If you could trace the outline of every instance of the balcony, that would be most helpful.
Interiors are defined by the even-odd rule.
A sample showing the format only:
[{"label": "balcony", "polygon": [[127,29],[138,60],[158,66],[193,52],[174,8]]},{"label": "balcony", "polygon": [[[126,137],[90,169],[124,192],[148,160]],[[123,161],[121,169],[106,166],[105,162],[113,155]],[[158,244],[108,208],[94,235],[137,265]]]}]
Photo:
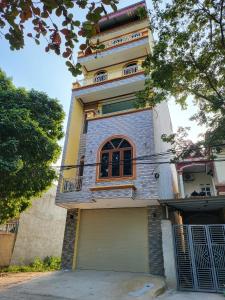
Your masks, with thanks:
[{"label": "balcony", "polygon": [[180,198],[203,198],[208,197],[217,196],[214,182],[213,173],[213,168],[210,164],[206,164],[204,161],[196,163],[192,162],[188,165],[183,165],[182,170],[178,170],[179,176],[178,176],[180,188]]},{"label": "balcony", "polygon": [[105,49],[100,52],[97,52],[93,49],[91,53],[78,52],[78,62],[88,70],[92,70],[105,67],[109,65],[117,64],[123,61],[126,61],[134,59],[138,57],[146,56],[150,51],[150,46],[148,34],[148,30],[144,29],[145,30],[140,30],[121,36],[120,36],[101,43],[105,46]]},{"label": "balcony", "polygon": [[63,179],[62,190],[63,193],[79,191],[81,191],[82,188],[83,176],[78,176],[75,178],[65,178]]},{"label": "balcony", "polygon": [[79,80],[73,84],[73,97],[77,97],[81,98],[84,103],[86,103],[111,97],[112,95],[115,97],[121,95],[130,93],[138,91],[144,88],[145,78],[144,71],[140,65],[134,65],[122,69],[116,72],[104,73],[98,75],[94,77]]},{"label": "balcony", "polygon": [[154,202],[154,200],[145,198],[141,199],[137,198],[138,189],[140,193],[140,182],[133,180],[128,180],[121,182],[106,182],[96,183],[95,176],[90,175],[90,176],[77,177],[73,178],[66,178],[62,180],[61,187],[60,191],[57,192],[56,197],[56,205],[66,208],[79,208],[86,209],[107,208],[130,207],[144,207]]},{"label": "balcony", "polygon": [[14,220],[16,221],[9,222],[5,224],[0,225],[0,233],[17,233],[19,224],[19,221],[18,220]]}]

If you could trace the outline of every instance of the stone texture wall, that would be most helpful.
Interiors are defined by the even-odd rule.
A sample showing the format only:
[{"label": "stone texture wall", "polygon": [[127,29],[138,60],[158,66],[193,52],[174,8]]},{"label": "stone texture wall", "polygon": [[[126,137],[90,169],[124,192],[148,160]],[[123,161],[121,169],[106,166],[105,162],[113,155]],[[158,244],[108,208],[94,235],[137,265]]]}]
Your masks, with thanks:
[{"label": "stone texture wall", "polygon": [[[98,151],[101,144],[107,139],[116,135],[121,135],[130,139],[136,147],[136,157],[148,156],[155,153],[152,110],[145,110],[143,111],[138,111],[128,114],[115,116],[107,118],[92,120],[89,121],[88,130],[86,137],[85,165],[94,164],[97,162]],[[157,181],[154,176],[154,171],[155,165],[149,165],[141,164],[139,160],[136,166],[136,178],[133,180],[110,181],[110,185],[130,184],[134,184],[137,189],[135,195],[135,199],[147,200],[158,199],[159,195],[158,190]],[[70,193],[65,193],[56,198],[56,202],[90,202],[94,197],[93,193],[90,191],[90,187],[101,185],[109,185],[109,182],[96,182],[96,165],[84,167],[84,174],[82,188],[82,192]],[[105,190],[105,194],[103,198],[107,198],[109,191]],[[121,190],[121,193],[126,193],[126,190]]]},{"label": "stone texture wall", "polygon": [[163,276],[164,274],[164,264],[163,257],[162,242],[162,238],[161,221],[163,218],[163,208],[160,206],[150,206],[148,209],[148,225],[149,247],[149,264],[150,274]]},{"label": "stone texture wall", "polygon": [[73,210],[68,210],[67,213],[65,230],[63,243],[62,252],[62,269],[72,269],[73,265],[74,249],[75,245],[76,231],[77,220],[78,212],[77,208]]}]

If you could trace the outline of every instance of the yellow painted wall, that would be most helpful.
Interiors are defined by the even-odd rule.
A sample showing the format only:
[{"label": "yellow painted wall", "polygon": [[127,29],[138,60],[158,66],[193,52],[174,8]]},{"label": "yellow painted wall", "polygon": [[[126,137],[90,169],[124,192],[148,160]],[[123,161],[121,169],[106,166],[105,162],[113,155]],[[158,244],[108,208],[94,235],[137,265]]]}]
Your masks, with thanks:
[{"label": "yellow painted wall", "polygon": [[15,233],[7,233],[1,232],[0,235],[0,267],[4,267],[9,266],[13,250],[15,239],[16,236]]},{"label": "yellow painted wall", "polygon": [[94,44],[96,44],[97,40],[99,40],[99,42],[104,42],[111,39],[114,39],[119,36],[128,34],[135,31],[142,31],[143,29],[146,30],[149,26],[149,21],[146,17],[146,19],[138,21],[139,22],[132,22],[128,24],[112,29],[114,30],[109,30],[102,33],[92,38],[91,41]]},{"label": "yellow painted wall", "polygon": [[[83,117],[84,119],[83,111],[83,107],[79,100],[75,99],[74,100],[71,115],[68,125],[69,127],[68,135],[68,139],[65,151],[65,158],[63,164],[66,165],[72,165],[77,164],[79,149],[81,131],[83,126]],[[64,178],[73,178],[76,174],[76,169],[72,169],[68,170],[64,170]]]}]

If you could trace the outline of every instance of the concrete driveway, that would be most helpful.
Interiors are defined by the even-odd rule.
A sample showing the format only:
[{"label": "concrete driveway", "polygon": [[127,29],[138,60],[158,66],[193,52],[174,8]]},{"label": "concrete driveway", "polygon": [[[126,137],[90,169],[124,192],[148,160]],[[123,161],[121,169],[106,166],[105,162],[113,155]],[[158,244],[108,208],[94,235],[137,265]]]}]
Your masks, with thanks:
[{"label": "concrete driveway", "polygon": [[4,286],[0,291],[0,300],[67,300],[71,299],[78,300],[149,300],[154,298],[154,296],[163,291],[165,287],[164,281],[159,277],[154,277],[149,275],[136,273],[129,273],[101,271],[86,271],[66,272],[61,271],[48,274],[44,274],[40,277],[32,279],[27,282],[9,286]]},{"label": "concrete driveway", "polygon": [[[28,274],[26,273],[13,275],[11,279],[4,282],[4,278],[0,278],[0,299],[3,300],[86,300],[149,300],[153,299],[165,290],[165,285],[163,280],[159,277],[154,277],[146,274],[113,272],[104,271],[87,271],[65,272],[61,271],[59,272]],[[223,295],[202,293],[192,293],[172,291],[167,291],[156,299],[158,300],[220,300],[224,299]]]}]

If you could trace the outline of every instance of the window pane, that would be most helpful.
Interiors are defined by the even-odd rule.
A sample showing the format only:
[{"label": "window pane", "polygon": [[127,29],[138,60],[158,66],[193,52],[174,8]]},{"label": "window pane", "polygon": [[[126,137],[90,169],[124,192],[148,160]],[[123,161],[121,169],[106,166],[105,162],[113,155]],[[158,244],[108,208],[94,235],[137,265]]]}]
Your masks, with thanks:
[{"label": "window pane", "polygon": [[128,141],[124,140],[123,141],[120,146],[120,148],[127,148],[131,147],[130,143]]},{"label": "window pane", "polygon": [[120,152],[113,152],[112,155],[112,176],[120,176]]},{"label": "window pane", "polygon": [[100,177],[108,177],[109,175],[109,153],[103,153],[101,159],[100,173]]},{"label": "window pane", "polygon": [[136,101],[138,100],[133,99],[129,99],[131,100],[122,101],[103,105],[102,108],[102,114],[105,114],[117,112],[136,108]]},{"label": "window pane", "polygon": [[115,148],[119,148],[118,147],[122,139],[120,138],[114,138],[116,139],[112,139],[111,142]]},{"label": "window pane", "polygon": [[108,142],[103,146],[102,150],[108,150],[113,149],[113,147],[111,143],[112,142]]},{"label": "window pane", "polygon": [[124,176],[128,176],[132,175],[132,159],[131,150],[128,150],[124,151],[124,159],[123,170],[123,174]]}]

